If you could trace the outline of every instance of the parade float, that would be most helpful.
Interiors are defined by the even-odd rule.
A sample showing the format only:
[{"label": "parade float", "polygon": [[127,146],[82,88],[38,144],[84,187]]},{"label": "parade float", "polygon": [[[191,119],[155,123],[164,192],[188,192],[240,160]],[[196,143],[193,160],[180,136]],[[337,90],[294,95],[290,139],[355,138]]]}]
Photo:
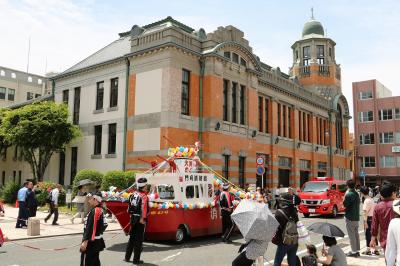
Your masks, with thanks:
[{"label": "parade float", "polygon": [[[212,235],[221,233],[221,217],[218,202],[215,198],[215,193],[223,183],[228,181],[202,162],[197,155],[199,148],[199,142],[192,147],[184,147],[180,146],[168,149],[168,158],[162,158],[162,162],[158,164],[153,164],[151,169],[136,175],[136,179],[146,176],[149,186],[149,200],[150,214],[146,226],[145,239],[150,240],[173,240],[177,242],[182,242],[188,237],[194,237]],[[104,192],[106,206],[114,215],[127,235],[130,229],[130,217],[127,211],[129,194],[134,190],[134,186],[119,192]],[[230,192],[234,194],[237,199],[250,198],[256,198],[255,194],[246,193],[231,183]]]}]

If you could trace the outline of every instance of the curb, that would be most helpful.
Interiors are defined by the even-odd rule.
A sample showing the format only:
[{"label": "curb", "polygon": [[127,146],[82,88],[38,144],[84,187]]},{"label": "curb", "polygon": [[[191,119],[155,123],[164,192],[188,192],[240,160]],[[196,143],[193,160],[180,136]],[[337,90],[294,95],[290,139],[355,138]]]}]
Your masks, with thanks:
[{"label": "curb", "polygon": [[[9,239],[9,241],[10,243],[19,241],[30,240],[45,238],[50,238],[54,237],[67,236],[78,235],[82,235],[83,232],[75,233],[60,234],[54,235],[44,235],[28,237],[21,238],[15,239]],[[111,230],[106,230],[105,233],[107,232],[111,232],[123,230],[121,229],[109,229]]]}]

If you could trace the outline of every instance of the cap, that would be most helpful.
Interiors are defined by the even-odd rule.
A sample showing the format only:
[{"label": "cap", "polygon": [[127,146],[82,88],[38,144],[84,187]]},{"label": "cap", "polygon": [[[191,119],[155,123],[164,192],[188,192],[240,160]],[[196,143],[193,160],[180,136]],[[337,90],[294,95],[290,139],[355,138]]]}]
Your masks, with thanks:
[{"label": "cap", "polygon": [[136,181],[136,185],[138,189],[139,188],[143,187],[147,185],[147,178],[143,177],[141,178],[140,178]]},{"label": "cap", "polygon": [[229,183],[224,183],[222,186],[222,187],[224,190],[229,189],[230,186]]},{"label": "cap", "polygon": [[92,197],[98,201],[98,202],[102,202],[102,196],[101,192],[97,192],[93,193],[91,192],[87,194],[86,197]]},{"label": "cap", "polygon": [[399,215],[400,215],[400,200],[398,199],[397,199],[393,201],[393,203],[392,207],[393,211]]}]

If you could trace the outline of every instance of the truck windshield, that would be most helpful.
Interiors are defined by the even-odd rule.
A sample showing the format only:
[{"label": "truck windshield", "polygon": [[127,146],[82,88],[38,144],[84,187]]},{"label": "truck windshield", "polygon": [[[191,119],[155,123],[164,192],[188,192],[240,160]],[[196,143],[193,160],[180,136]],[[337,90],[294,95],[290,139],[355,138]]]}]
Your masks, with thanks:
[{"label": "truck windshield", "polygon": [[172,185],[158,185],[158,192],[160,199],[162,199],[171,200],[175,198],[174,193],[174,189]]},{"label": "truck windshield", "polygon": [[324,192],[328,190],[329,188],[329,183],[327,182],[308,182],[304,184],[303,192]]}]

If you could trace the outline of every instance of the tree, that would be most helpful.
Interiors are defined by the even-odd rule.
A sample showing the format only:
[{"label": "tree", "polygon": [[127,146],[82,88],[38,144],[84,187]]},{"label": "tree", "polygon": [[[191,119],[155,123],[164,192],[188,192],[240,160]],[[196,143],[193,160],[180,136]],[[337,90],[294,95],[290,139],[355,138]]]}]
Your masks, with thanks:
[{"label": "tree", "polygon": [[44,173],[47,167],[53,153],[64,151],[67,144],[80,135],[80,129],[68,121],[68,111],[67,106],[46,101],[27,105],[17,109],[6,111],[0,126],[0,136],[3,136],[5,141],[13,145],[17,145],[23,152],[24,159],[29,163],[35,180],[42,181]]},{"label": "tree", "polygon": [[[7,143],[4,137],[0,131],[0,156],[4,154],[6,151],[9,145],[9,143]],[[8,110],[6,109],[0,109],[0,126],[1,128],[2,121],[5,116],[5,115]]]}]

